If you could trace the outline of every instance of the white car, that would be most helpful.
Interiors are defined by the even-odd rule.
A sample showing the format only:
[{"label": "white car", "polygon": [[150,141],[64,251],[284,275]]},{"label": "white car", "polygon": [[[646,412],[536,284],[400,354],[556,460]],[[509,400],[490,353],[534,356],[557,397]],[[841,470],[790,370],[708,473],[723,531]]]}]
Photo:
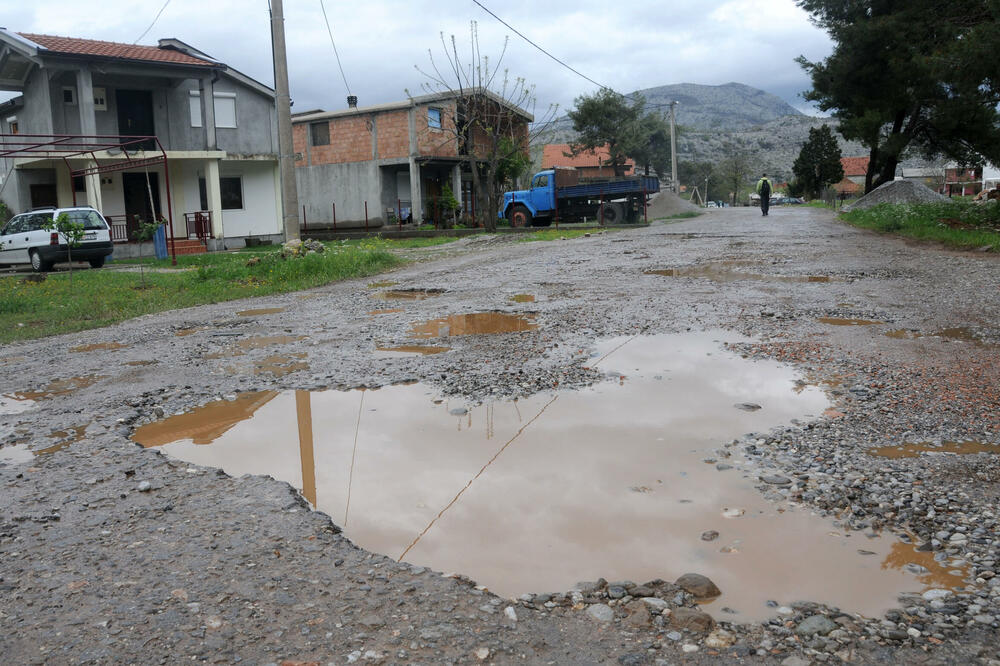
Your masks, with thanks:
[{"label": "white car", "polygon": [[37,209],[14,216],[0,230],[0,265],[23,264],[29,263],[36,272],[50,271],[54,263],[68,261],[70,253],[66,237],[53,230],[45,230],[44,225],[65,212],[71,221],[81,223],[84,229],[84,236],[79,245],[72,248],[73,261],[86,261],[94,268],[100,268],[113,250],[110,227],[104,217],[92,207],[81,207]]}]

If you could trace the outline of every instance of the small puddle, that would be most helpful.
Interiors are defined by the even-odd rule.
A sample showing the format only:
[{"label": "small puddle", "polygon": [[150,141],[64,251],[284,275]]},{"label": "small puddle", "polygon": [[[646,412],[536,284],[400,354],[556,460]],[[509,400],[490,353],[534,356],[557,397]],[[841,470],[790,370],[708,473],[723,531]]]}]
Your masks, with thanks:
[{"label": "small puddle", "polygon": [[89,424],[78,426],[72,426],[65,430],[54,431],[48,435],[49,438],[59,440],[56,444],[33,452],[35,456],[50,454],[54,453],[71,445],[83,439],[87,428]]},{"label": "small puddle", "polygon": [[851,318],[819,317],[817,321],[824,324],[839,326],[856,326],[879,325],[885,323],[880,321]]},{"label": "small puddle", "polygon": [[943,563],[936,560],[934,551],[918,551],[913,544],[900,541],[893,544],[889,554],[882,562],[883,569],[891,569],[902,570],[915,575],[924,586],[926,590],[932,588],[957,590],[965,586],[963,579],[967,574],[967,564],[960,567],[946,567]]},{"label": "small puddle", "polygon": [[965,441],[961,442],[945,441],[938,445],[930,442],[910,443],[894,446],[877,447],[868,449],[868,453],[873,456],[892,459],[915,458],[925,454],[937,453],[941,454],[970,455],[982,453],[988,453],[995,454],[1000,453],[1000,446],[976,441]]},{"label": "small puddle", "polygon": [[102,375],[88,375],[84,376],[53,380],[43,389],[32,391],[21,391],[0,396],[0,414],[8,414],[21,412],[31,408],[37,401],[51,398],[57,396],[66,395],[87,387],[106,377]]},{"label": "small puddle", "polygon": [[131,366],[145,366],[154,365],[160,362],[156,360],[147,359],[145,360],[135,360],[126,362],[126,365]]},{"label": "small puddle", "polygon": [[303,340],[308,336],[277,335],[275,336],[256,336],[240,340],[230,347],[221,351],[206,354],[202,357],[209,360],[241,356],[245,355],[247,351],[257,349],[263,349],[272,346],[289,344]]},{"label": "small puddle", "polygon": [[184,337],[209,329],[206,327],[193,327],[189,328],[186,328],[175,331],[175,336],[180,337]]},{"label": "small puddle", "polygon": [[29,448],[27,444],[19,444],[19,445],[0,447],[0,463],[11,465],[25,464],[34,460],[35,456]]},{"label": "small puddle", "polygon": [[413,324],[411,328],[410,337],[419,338],[429,338],[468,335],[477,335],[507,333],[529,331],[537,329],[533,315],[512,314],[489,312],[448,316]]},{"label": "small puddle", "polygon": [[905,329],[897,329],[885,332],[885,336],[895,339],[917,339],[923,337],[922,333]]},{"label": "small puddle", "polygon": [[399,283],[395,281],[386,281],[380,281],[372,282],[368,284],[368,288],[386,288],[394,286]]},{"label": "small puddle", "polygon": [[664,269],[645,270],[643,274],[673,277],[683,277],[702,278],[724,283],[746,280],[773,282],[812,283],[821,283],[832,282],[832,278],[828,276],[795,276],[769,275],[732,270],[729,266],[740,265],[747,262],[725,262],[721,263],[698,266]]},{"label": "small puddle", "polygon": [[116,342],[109,342],[105,343],[97,343],[72,347],[68,350],[75,353],[103,350],[110,351],[124,348],[128,345]]},{"label": "small puddle", "polygon": [[236,315],[246,317],[264,315],[275,314],[285,312],[286,308],[280,307],[273,308],[267,308],[251,309],[237,312]]},{"label": "small puddle", "polygon": [[436,346],[406,345],[392,347],[377,347],[374,353],[374,357],[384,357],[388,358],[397,357],[407,357],[428,355],[432,355],[450,351],[450,347]]},{"label": "small puddle", "polygon": [[390,308],[386,309],[380,309],[369,311],[368,314],[372,316],[395,313],[403,312],[405,308]]},{"label": "small puddle", "polygon": [[[749,361],[723,349],[719,343],[743,341],[729,334],[699,333],[605,340],[597,347],[593,363],[616,379],[587,388],[472,406],[438,399],[437,389],[421,384],[366,390],[246,394],[136,429],[133,439],[144,446],[164,446],[168,455],[197,464],[222,468],[232,475],[267,474],[296,486],[310,503],[330,515],[360,547],[438,570],[462,572],[502,596],[570,589],[578,580],[675,578],[689,570],[711,576],[724,593],[707,608],[719,619],[754,621],[772,616],[767,599],[788,603],[806,598],[874,617],[897,605],[898,594],[923,588],[912,573],[882,565],[892,554],[894,539],[843,534],[804,508],[768,502],[757,489],[759,473],[737,455],[724,461],[733,468],[723,471],[703,462],[726,440],[820,414],[829,404],[820,388],[808,387],[795,393],[795,370],[772,361]],[[763,407],[753,411],[734,410],[731,405],[752,402]],[[714,543],[699,538],[708,529],[721,533]],[[723,606],[737,610],[733,615],[718,615]]]},{"label": "small puddle", "polygon": [[915,330],[901,329],[889,331],[885,333],[886,336],[897,339],[917,339],[929,336],[944,338],[950,340],[965,342],[970,342],[978,345],[983,344],[983,340],[980,334],[969,328],[965,327],[950,327],[933,332],[929,334],[925,334]]},{"label": "small puddle", "polygon": [[510,297],[510,301],[518,303],[531,303],[535,302],[535,295],[531,294],[516,294]]},{"label": "small puddle", "polygon": [[253,374],[257,375],[262,374],[270,374],[276,377],[282,377],[294,372],[309,369],[309,364],[301,360],[307,358],[307,353],[294,353],[286,356],[277,355],[268,357],[254,363],[253,370]]},{"label": "small puddle", "polygon": [[375,298],[383,300],[423,300],[444,293],[445,289],[404,289],[402,290],[390,290],[378,292],[372,295]]}]

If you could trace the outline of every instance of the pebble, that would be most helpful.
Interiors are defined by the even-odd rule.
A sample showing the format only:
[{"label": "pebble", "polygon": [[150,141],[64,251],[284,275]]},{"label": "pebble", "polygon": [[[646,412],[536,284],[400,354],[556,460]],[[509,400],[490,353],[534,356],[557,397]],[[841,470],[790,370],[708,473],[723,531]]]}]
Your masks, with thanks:
[{"label": "pebble", "polygon": [[141,481],[137,486],[137,490],[140,492],[146,492],[150,491],[152,487],[150,481]]},{"label": "pebble", "polygon": [[698,652],[699,648],[697,645],[688,643],[683,645],[681,649],[685,653],[691,653]]},{"label": "pebble", "polygon": [[710,530],[702,533],[700,538],[704,541],[713,541],[719,537],[719,532],[714,530]]},{"label": "pebble", "polygon": [[818,634],[824,636],[836,629],[838,625],[824,615],[811,615],[803,620],[796,626],[795,633],[800,636],[808,638]]},{"label": "pebble", "polygon": [[611,622],[614,618],[614,612],[612,608],[605,604],[590,604],[585,611],[588,616],[597,621],[606,623]]}]

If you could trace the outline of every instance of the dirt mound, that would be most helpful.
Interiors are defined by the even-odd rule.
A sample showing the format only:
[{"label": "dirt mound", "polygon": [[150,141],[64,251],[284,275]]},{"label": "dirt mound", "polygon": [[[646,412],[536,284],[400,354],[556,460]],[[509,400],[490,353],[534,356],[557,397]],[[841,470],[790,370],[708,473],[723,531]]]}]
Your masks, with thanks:
[{"label": "dirt mound", "polygon": [[662,191],[652,197],[647,205],[647,215],[648,219],[652,220],[669,217],[681,213],[691,211],[697,211],[698,207],[682,199],[671,191]]},{"label": "dirt mound", "polygon": [[947,197],[937,193],[921,183],[907,180],[895,180],[882,185],[849,206],[845,206],[843,210],[866,209],[882,203],[900,204],[919,203],[930,203],[947,200]]}]

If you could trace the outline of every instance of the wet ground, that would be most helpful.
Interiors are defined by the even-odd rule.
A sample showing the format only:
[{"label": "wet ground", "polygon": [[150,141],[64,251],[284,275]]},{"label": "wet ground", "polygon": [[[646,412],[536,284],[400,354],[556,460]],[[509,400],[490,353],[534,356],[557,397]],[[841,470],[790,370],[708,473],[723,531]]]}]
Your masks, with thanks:
[{"label": "wet ground", "polygon": [[[26,663],[220,661],[653,663],[704,660],[965,663],[996,661],[1000,585],[996,585],[1000,367],[1000,265],[994,257],[913,246],[841,226],[826,211],[777,209],[764,221],[750,210],[722,209],[679,223],[543,244],[486,237],[428,249],[421,262],[376,280],[358,280],[297,294],[171,312],[96,331],[0,349],[0,473],[3,501],[0,544],[4,654]],[[678,576],[707,575],[722,592],[707,595]]]}]

